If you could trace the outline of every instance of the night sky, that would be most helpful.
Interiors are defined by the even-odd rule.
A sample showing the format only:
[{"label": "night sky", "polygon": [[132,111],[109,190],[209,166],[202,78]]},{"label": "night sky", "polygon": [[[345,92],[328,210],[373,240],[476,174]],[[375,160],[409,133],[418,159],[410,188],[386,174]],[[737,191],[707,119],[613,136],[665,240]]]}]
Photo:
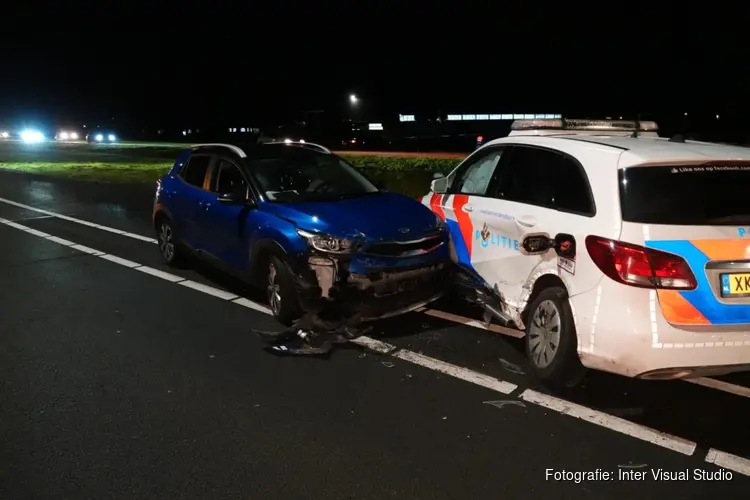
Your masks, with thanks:
[{"label": "night sky", "polygon": [[302,8],[299,4],[276,4],[273,13],[249,1],[247,10],[217,8],[215,3],[189,11],[181,4],[133,4],[129,11],[90,1],[49,10],[42,5],[3,6],[0,54],[0,121],[34,118],[76,122],[114,117],[122,123],[171,125],[188,119],[214,121],[241,119],[282,121],[307,109],[345,110],[350,92],[359,95],[368,113],[418,112],[424,110],[450,112],[621,112],[685,110],[741,114],[747,109],[748,63],[743,26],[686,5],[661,11],[635,3],[600,4],[597,11],[527,4],[523,11],[501,3],[474,8],[465,3],[432,7],[367,10],[343,3],[335,7]]}]

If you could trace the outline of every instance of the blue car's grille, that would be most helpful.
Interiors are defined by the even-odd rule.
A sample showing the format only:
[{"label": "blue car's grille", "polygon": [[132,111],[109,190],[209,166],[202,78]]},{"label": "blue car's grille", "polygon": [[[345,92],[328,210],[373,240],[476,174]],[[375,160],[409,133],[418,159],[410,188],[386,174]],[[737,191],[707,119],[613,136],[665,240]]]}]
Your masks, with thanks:
[{"label": "blue car's grille", "polygon": [[402,257],[406,256],[421,255],[437,249],[444,243],[443,235],[438,233],[414,240],[399,242],[384,242],[371,244],[365,249],[365,253],[373,255]]}]

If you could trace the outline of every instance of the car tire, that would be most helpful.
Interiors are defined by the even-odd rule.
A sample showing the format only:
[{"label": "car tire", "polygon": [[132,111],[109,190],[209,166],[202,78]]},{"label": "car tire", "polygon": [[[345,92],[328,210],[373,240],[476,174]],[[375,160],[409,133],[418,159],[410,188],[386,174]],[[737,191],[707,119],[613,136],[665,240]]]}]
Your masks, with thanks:
[{"label": "car tire", "polygon": [[563,390],[573,388],[582,381],[586,373],[578,354],[578,340],[572,311],[564,287],[550,287],[541,291],[530,305],[525,337],[525,349],[533,375],[545,385],[551,388]]},{"label": "car tire", "polygon": [[163,216],[158,219],[157,226],[157,241],[160,253],[165,263],[171,267],[180,267],[184,265],[186,261],[186,253],[183,247],[180,243],[174,230],[174,226],[172,222],[168,217]]},{"label": "car tire", "polygon": [[269,307],[274,317],[281,323],[289,327],[302,316],[303,312],[300,305],[293,276],[288,266],[278,257],[272,256],[269,263],[267,275],[266,292]]}]

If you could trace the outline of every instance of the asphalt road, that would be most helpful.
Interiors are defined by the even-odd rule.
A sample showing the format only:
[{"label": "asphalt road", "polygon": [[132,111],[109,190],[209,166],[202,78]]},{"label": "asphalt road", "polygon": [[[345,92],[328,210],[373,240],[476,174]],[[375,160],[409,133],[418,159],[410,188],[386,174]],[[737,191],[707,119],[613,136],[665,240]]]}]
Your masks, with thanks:
[{"label": "asphalt road", "polygon": [[[367,346],[346,345],[326,359],[280,358],[264,353],[248,328],[277,329],[254,292],[202,266],[179,271],[162,266],[149,224],[153,189],[72,181],[0,172],[0,499],[64,499],[395,498],[424,499],[539,498],[645,499],[670,497],[690,499],[747,498],[750,485],[750,443],[747,421],[750,411],[750,376],[733,376],[721,390],[683,382],[642,382],[594,373],[583,387],[566,395],[550,395],[527,377],[519,339],[463,324],[473,312],[453,303],[379,323]],[[722,474],[723,481],[656,481],[651,474],[657,471]],[[615,479],[555,480],[547,471],[612,474]],[[621,471],[645,471],[643,480],[619,479]]]}]

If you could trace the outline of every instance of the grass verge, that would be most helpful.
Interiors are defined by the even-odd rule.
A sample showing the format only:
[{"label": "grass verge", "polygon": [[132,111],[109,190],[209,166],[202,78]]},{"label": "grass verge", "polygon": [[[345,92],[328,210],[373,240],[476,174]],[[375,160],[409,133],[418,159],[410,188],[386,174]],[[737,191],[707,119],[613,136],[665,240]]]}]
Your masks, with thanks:
[{"label": "grass verge", "polygon": [[[146,148],[85,148],[77,147],[67,150],[62,148],[26,149],[0,150],[0,168],[13,171],[56,176],[91,181],[122,183],[153,183],[173,165],[175,150]],[[449,173],[461,160],[447,158],[384,156],[341,153],[342,157],[365,172],[370,178],[383,184],[386,189],[415,197],[427,192],[434,173]]]}]

